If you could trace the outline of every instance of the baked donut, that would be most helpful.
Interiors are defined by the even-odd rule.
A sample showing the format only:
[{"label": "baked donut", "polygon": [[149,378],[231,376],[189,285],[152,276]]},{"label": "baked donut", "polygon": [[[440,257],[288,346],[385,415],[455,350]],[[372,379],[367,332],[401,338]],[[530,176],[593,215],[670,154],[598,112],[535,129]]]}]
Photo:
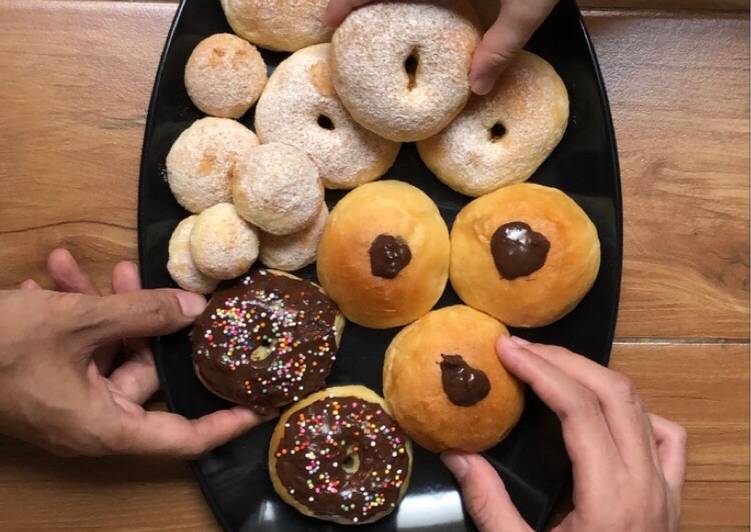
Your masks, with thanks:
[{"label": "baked donut", "polygon": [[297,232],[310,225],[315,219],[323,205],[324,191],[316,166],[302,151],[292,146],[279,143],[262,144],[250,150],[239,161],[235,171],[233,187],[233,200],[238,213],[246,220],[266,232],[277,235],[285,235]]},{"label": "baked donut", "polygon": [[451,259],[450,276],[453,289],[466,304],[490,314],[509,326],[526,327],[540,327],[556,321],[572,310],[587,293],[596,279],[600,264],[600,244],[595,226],[580,207],[561,190],[529,183],[523,183],[502,188],[474,200],[462,209],[455,220],[451,233]]},{"label": "baked donut", "polygon": [[205,294],[213,292],[216,288],[218,281],[210,278],[200,272],[194,262],[190,248],[190,235],[198,215],[192,215],[181,221],[174,230],[169,242],[169,255],[167,269],[174,281],[185,290]]},{"label": "baked donut", "polygon": [[261,47],[279,51],[295,51],[306,46],[329,41],[333,30],[323,24],[321,20],[329,0],[220,0],[228,22],[235,33]]},{"label": "baked donut", "polygon": [[418,150],[424,162],[439,179],[458,192],[472,196],[481,196],[502,186],[527,180],[558,145],[566,129],[569,115],[569,101],[565,85],[551,65],[538,56],[521,50],[502,75],[488,96],[472,96],[468,104],[452,123],[437,135],[418,143]]},{"label": "baked donut", "polygon": [[209,115],[228,118],[241,118],[258,99],[267,81],[266,65],[255,46],[232,34],[223,33],[213,35],[201,41],[192,52],[186,65],[184,76],[184,81],[189,97],[198,109]]},{"label": "baked donut", "polygon": [[403,325],[415,320],[430,310],[443,293],[447,280],[449,257],[449,243],[447,227],[433,201],[419,189],[401,181],[385,180],[366,184],[353,190],[337,203],[330,215],[319,244],[317,266],[318,278],[326,291],[338,304],[348,319],[363,326],[380,329]]},{"label": "baked donut", "polygon": [[350,117],[337,96],[330,79],[329,56],[330,44],[320,44],[300,50],[279,64],[271,76],[269,82],[258,103],[255,114],[255,128],[261,143],[280,142],[299,147],[316,163],[325,186],[334,189],[349,189],[378,178],[390,168],[398,153],[400,145],[382,138],[360,126]]},{"label": "baked donut", "polygon": [[416,141],[435,135],[447,125],[465,105],[470,94],[468,76],[473,53],[480,39],[474,12],[466,0],[416,0],[408,2],[381,2],[367,5],[352,12],[335,32],[332,41],[332,77],[336,91],[352,117],[360,124],[383,137],[396,141]]},{"label": "baked donut", "polygon": [[261,412],[291,403],[323,387],[333,364],[344,327],[344,320],[335,303],[315,284],[282,272],[255,269],[250,274],[220,288],[211,298],[206,309],[196,322],[192,332],[194,368],[197,376],[212,393],[229,401],[244,405]]},{"label": "baked donut", "polygon": [[219,203],[231,201],[232,195],[230,179],[239,156],[258,144],[255,134],[240,123],[229,119],[207,117],[196,121],[179,136],[172,146],[166,158],[166,173],[169,186],[178,203],[190,212],[197,213]]},{"label": "baked donut", "polygon": [[508,334],[507,329],[494,318],[464,305],[456,305],[432,311],[400,331],[387,349],[383,369],[384,394],[387,405],[399,424],[415,442],[433,452],[452,450],[467,452],[479,452],[494,446],[506,436],[519,419],[524,407],[523,386],[503,366],[497,355],[495,346],[499,336]]},{"label": "baked donut", "polygon": [[280,418],[272,435],[269,450],[269,471],[274,489],[284,501],[306,516],[347,525],[372,523],[386,516],[394,510],[407,491],[412,467],[412,450],[410,441],[391,416],[382,398],[369,389],[358,385],[325,388],[290,407]]},{"label": "baked donut", "polygon": [[220,203],[203,211],[196,219],[190,237],[190,248],[193,259],[199,270],[206,276],[221,280],[232,279],[248,271],[257,258],[259,251],[259,242],[256,228],[249,224],[238,215],[233,205],[228,203]]},{"label": "baked donut", "polygon": [[267,267],[285,271],[295,271],[301,269],[315,261],[319,242],[329,215],[328,207],[324,204],[313,223],[308,227],[296,233],[279,236],[261,232],[260,239],[260,259]]}]

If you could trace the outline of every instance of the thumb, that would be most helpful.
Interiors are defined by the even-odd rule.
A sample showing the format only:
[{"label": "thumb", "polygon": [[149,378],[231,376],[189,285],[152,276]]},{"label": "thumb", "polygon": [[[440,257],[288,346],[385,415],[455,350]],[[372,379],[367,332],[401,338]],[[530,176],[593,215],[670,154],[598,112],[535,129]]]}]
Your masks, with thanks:
[{"label": "thumb", "polygon": [[467,511],[480,532],[531,532],[532,529],[528,526],[516,509],[509,496],[502,481],[493,467],[480,455],[446,452],[441,455],[442,460],[458,482]]},{"label": "thumb", "polygon": [[168,289],[156,289],[154,290],[141,290],[98,298],[94,299],[93,308],[86,315],[90,322],[81,324],[81,330],[92,344],[96,345],[125,338],[151,337],[175,332],[191,324],[203,311],[206,306],[205,297],[187,291]]}]

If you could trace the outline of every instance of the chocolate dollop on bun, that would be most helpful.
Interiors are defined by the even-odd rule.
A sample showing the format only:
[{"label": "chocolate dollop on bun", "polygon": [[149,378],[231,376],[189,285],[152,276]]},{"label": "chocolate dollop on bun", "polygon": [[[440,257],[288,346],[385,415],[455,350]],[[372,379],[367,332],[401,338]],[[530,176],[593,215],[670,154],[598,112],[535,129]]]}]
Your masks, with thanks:
[{"label": "chocolate dollop on bun", "polygon": [[198,377],[211,392],[227,400],[261,411],[286,405],[322,388],[334,362],[344,325],[344,319],[337,306],[317,285],[283,272],[258,269],[242,278],[222,286],[215,292],[202,316],[196,322],[192,332],[194,369]]},{"label": "chocolate dollop on bun", "polygon": [[348,193],[331,212],[319,245],[317,264],[318,277],[325,290],[339,305],[347,319],[364,326],[379,329],[403,325],[411,322],[428,312],[438,300],[443,292],[447,281],[449,250],[448,230],[435,204],[426,194],[413,186],[400,181],[385,180],[365,184]]},{"label": "chocolate dollop on bun", "polygon": [[305,515],[346,525],[372,523],[391,513],[400,502],[407,490],[412,466],[412,451],[410,441],[391,415],[382,398],[367,388],[357,385],[350,385],[325,389],[312,395],[290,407],[280,418],[272,435],[269,451],[269,471],[274,489],[284,501]]},{"label": "chocolate dollop on bun", "polygon": [[509,334],[504,325],[486,314],[463,305],[457,305],[434,310],[405,328],[394,338],[386,352],[383,372],[384,394],[387,405],[399,424],[414,441],[430,451],[458,450],[466,452],[478,452],[494,446],[506,436],[517,422],[524,407],[523,387],[503,366],[496,353],[495,345],[499,336]]},{"label": "chocolate dollop on bun", "polygon": [[596,279],[600,264],[600,244],[596,228],[583,210],[566,194],[557,189],[529,183],[523,183],[502,188],[472,201],[458,215],[452,228],[450,277],[453,288],[464,302],[497,318],[507,325],[521,327],[540,327],[556,321],[572,310],[588,292]]}]

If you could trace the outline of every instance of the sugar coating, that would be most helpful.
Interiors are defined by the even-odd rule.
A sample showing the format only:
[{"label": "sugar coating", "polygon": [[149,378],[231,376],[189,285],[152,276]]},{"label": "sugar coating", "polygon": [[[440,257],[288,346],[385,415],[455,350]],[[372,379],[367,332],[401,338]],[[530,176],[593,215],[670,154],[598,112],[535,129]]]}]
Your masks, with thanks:
[{"label": "sugar coating", "polygon": [[[445,127],[466,103],[470,93],[468,78],[472,55],[480,38],[473,10],[465,0],[420,0],[407,3],[387,2],[372,4],[356,10],[346,18],[332,38],[332,76],[338,95],[354,119],[365,127],[388,139],[399,141],[416,141],[432,136]],[[404,63],[412,55],[417,58],[414,86],[410,87],[410,79]]]},{"label": "sugar coating", "polygon": [[[255,128],[261,143],[282,142],[300,148],[316,163],[325,187],[337,189],[349,189],[378,178],[391,167],[399,151],[400,144],[382,138],[356,123],[343,106],[332,85],[329,60],[330,44],[320,44],[300,50],[282,62],[275,70],[257,105],[255,116]],[[319,125],[320,118],[330,121],[330,128]]]},{"label": "sugar coating", "polygon": [[257,258],[259,250],[259,242],[256,228],[249,224],[238,215],[233,205],[229,203],[221,203],[207,209],[197,216],[190,238],[190,249],[196,265],[202,273],[212,278],[223,280],[235,278],[248,271]]},{"label": "sugar coating", "polygon": [[194,261],[190,248],[190,235],[198,215],[192,215],[181,221],[174,230],[169,242],[169,256],[167,268],[173,280],[183,289],[197,293],[206,294],[213,292],[218,285],[218,281],[210,278],[199,271]]},{"label": "sugar coating", "polygon": [[279,143],[271,143],[258,146],[248,151],[238,163],[234,177],[233,198],[238,213],[246,220],[266,232],[277,235],[285,235],[299,231],[310,225],[318,214],[323,204],[324,190],[316,166],[305,153],[295,147]]},{"label": "sugar coating", "polygon": [[329,214],[328,209],[324,204],[314,222],[308,227],[299,232],[288,235],[279,236],[261,232],[260,239],[260,260],[268,267],[284,271],[296,271],[312,263],[316,260],[318,246]]},{"label": "sugar coating", "polygon": [[211,116],[230,118],[238,118],[244,115],[259,97],[268,79],[264,61],[256,47],[235,35],[223,33],[213,35],[201,41],[193,51],[186,65],[184,80],[189,96],[198,109]]},{"label": "sugar coating", "polygon": [[171,148],[166,160],[167,178],[171,191],[179,203],[190,212],[199,213],[205,209],[219,203],[232,201],[231,176],[238,158],[251,148],[258,145],[258,140],[254,133],[240,123],[230,119],[208,117],[195,122],[179,136]]}]

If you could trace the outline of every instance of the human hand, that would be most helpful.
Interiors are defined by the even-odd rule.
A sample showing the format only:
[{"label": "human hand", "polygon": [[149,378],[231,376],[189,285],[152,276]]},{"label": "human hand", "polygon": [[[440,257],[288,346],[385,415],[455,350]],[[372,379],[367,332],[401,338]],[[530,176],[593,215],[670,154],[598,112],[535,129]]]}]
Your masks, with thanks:
[{"label": "human hand", "polygon": [[[248,409],[236,407],[191,420],[173,413],[144,410],[142,406],[160,387],[147,337],[175,332],[189,325],[204,309],[206,302],[202,296],[179,290],[142,290],[137,267],[129,262],[120,263],[114,268],[112,280],[114,295],[102,296],[66,249],[57,249],[48,258],[48,269],[59,291],[42,290],[32,279],[22,283],[21,290],[0,290],[0,432],[25,440],[62,455],[144,454],[193,458],[243,433],[263,420]],[[115,356],[121,348],[127,356],[121,365],[110,371]]]},{"label": "human hand", "polygon": [[[484,95],[490,92],[499,76],[516,54],[527,42],[532,35],[549,14],[557,3],[557,0],[501,0],[501,8],[497,19],[484,36],[474,55],[469,77],[471,90],[478,95]],[[330,0],[322,20],[324,24],[333,27],[338,26],[352,10],[371,2],[373,0]]]},{"label": "human hand", "polygon": [[[553,530],[559,532],[597,532],[605,530],[612,532],[675,532],[678,528],[686,461],[686,432],[680,425],[646,412],[631,382],[624,376],[563,348],[529,343],[521,339],[504,337],[499,340],[497,349],[506,368],[524,382],[554,411],[561,421],[566,448],[572,463],[574,484],[573,493],[574,510]],[[481,532],[531,531],[514,507],[496,471],[479,455],[444,453],[442,459],[458,481],[468,511]]]}]

